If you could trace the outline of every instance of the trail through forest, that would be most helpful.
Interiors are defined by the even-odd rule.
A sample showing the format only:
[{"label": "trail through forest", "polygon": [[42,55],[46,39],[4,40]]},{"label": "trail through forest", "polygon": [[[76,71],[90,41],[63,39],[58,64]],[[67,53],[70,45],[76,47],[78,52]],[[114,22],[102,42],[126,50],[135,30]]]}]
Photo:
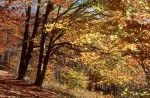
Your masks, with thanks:
[{"label": "trail through forest", "polygon": [[0,70],[0,98],[57,98],[61,96],[61,94],[57,94],[56,92],[51,91],[37,87],[34,86],[30,84],[27,84],[26,82],[19,80],[15,80],[13,76],[13,75],[6,71],[2,70]]}]

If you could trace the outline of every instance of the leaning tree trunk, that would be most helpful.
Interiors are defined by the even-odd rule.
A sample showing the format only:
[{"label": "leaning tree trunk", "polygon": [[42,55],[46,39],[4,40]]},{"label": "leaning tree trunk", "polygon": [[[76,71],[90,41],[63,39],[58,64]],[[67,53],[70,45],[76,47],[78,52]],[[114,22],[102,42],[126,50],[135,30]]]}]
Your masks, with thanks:
[{"label": "leaning tree trunk", "polygon": [[54,44],[58,37],[59,39],[63,34],[54,35],[60,31],[56,29],[54,29],[49,33],[51,34],[50,37],[49,42],[48,49],[45,56],[43,58],[42,64],[40,63],[39,62],[40,66],[38,66],[37,75],[35,83],[36,86],[41,86],[42,85],[45,78],[45,76],[46,72],[49,59],[50,56],[58,49],[60,49],[58,48],[62,46],[58,46],[57,48],[56,44]]},{"label": "leaning tree trunk", "polygon": [[[38,71],[37,71],[38,73],[37,74],[38,76],[36,78],[35,84],[36,86],[41,86],[43,84],[44,78],[45,78],[46,70],[47,69],[48,61],[49,61],[49,57],[50,57],[51,49],[53,48],[51,47],[51,41],[47,52],[46,52],[46,56],[44,57],[44,60],[43,60],[43,67],[41,66],[41,68],[38,69]],[[42,70],[41,70],[42,69]]]},{"label": "leaning tree trunk", "polygon": [[45,34],[43,35],[42,36],[40,47],[40,53],[39,57],[38,66],[36,77],[35,83],[34,84],[38,86],[39,86],[39,83],[41,79],[40,79],[42,71],[43,62],[44,54],[43,56],[44,52],[44,47],[46,35]]},{"label": "leaning tree trunk", "polygon": [[49,1],[47,5],[46,11],[44,17],[43,23],[43,27],[42,32],[43,32],[41,37],[40,48],[40,52],[39,56],[38,67],[36,77],[35,83],[33,83],[37,86],[41,86],[42,85],[41,82],[41,74],[43,73],[42,70],[43,72],[42,68],[42,67],[45,68],[42,66],[46,66],[45,65],[43,61],[44,57],[44,50],[45,42],[47,34],[45,30],[45,27],[44,27],[47,22],[48,17],[49,13],[53,10],[53,4]]},{"label": "leaning tree trunk", "polygon": [[25,27],[24,37],[23,42],[22,51],[21,55],[19,68],[18,75],[17,79],[20,80],[24,78],[26,70],[24,65],[26,53],[28,46],[27,39],[28,41],[29,34],[28,36],[29,30],[29,25],[30,27],[29,23],[31,15],[31,7],[32,6],[28,5],[28,10],[26,14],[27,14],[27,17]]}]

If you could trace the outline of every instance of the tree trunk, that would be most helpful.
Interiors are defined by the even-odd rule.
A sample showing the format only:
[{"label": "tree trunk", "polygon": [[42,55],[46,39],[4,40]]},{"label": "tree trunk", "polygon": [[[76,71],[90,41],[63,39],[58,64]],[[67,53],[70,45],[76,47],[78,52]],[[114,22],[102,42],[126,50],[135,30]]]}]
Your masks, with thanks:
[{"label": "tree trunk", "polygon": [[37,75],[35,83],[36,86],[41,86],[43,83],[45,76],[48,63],[50,54],[52,50],[52,46],[53,48],[52,43],[52,39],[50,39],[50,40],[47,52],[46,51],[46,56],[45,56],[43,61],[43,65],[40,65],[40,66],[37,71]]},{"label": "tree trunk", "polygon": [[24,63],[25,61],[26,52],[28,47],[27,42],[29,35],[28,36],[29,30],[29,25],[30,27],[29,23],[31,15],[31,7],[32,6],[28,5],[28,10],[26,14],[27,14],[27,16],[25,28],[24,37],[23,42],[22,51],[21,55],[19,68],[18,75],[17,79],[20,80],[24,78],[26,70],[25,69]]},{"label": "tree trunk", "polygon": [[45,56],[43,64],[43,68],[41,74],[38,76],[41,76],[36,79],[37,81],[35,83],[36,86],[41,86],[42,85],[45,78],[45,76],[46,72],[49,59],[49,55],[50,53],[45,54],[48,56]]},{"label": "tree trunk", "polygon": [[51,12],[53,8],[53,4],[49,1],[47,5],[46,11],[44,16],[43,25],[42,33],[40,45],[40,52],[39,56],[38,67],[36,77],[36,79],[34,84],[37,86],[41,86],[43,82],[41,81],[43,81],[42,78],[42,77],[44,74],[43,75],[44,70],[47,70],[43,68],[45,67],[42,66],[47,66],[45,64],[47,63],[43,62],[44,54],[45,42],[47,34],[45,30],[45,27],[44,27],[47,22],[48,16],[50,12]]},{"label": "tree trunk", "polygon": [[[39,16],[40,6],[37,7],[36,15],[35,19],[33,32],[31,38],[29,42],[28,51],[27,49],[26,57],[24,65],[25,67],[24,68],[25,72],[23,73],[24,75],[24,77],[27,71],[28,66],[32,57],[32,53],[34,48],[34,44],[33,40],[35,37],[38,31],[39,23]],[[38,3],[42,2],[40,1],[42,0],[38,0]]]}]

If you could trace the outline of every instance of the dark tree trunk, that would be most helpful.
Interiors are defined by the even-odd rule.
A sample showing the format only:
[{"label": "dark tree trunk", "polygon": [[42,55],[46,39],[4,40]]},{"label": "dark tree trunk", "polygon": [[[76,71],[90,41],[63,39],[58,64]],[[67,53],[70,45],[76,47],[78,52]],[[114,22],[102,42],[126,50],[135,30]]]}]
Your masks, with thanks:
[{"label": "dark tree trunk", "polygon": [[[43,82],[44,81],[46,72],[49,59],[50,56],[58,49],[60,49],[58,48],[62,46],[57,46],[59,47],[55,46],[57,44],[54,44],[58,37],[59,38],[63,36],[63,33],[62,35],[63,30],[62,33],[58,28],[58,31],[57,29],[53,29],[50,33],[51,34],[50,37],[48,48],[48,49],[45,56],[43,57],[43,61],[41,60],[43,62],[38,64],[41,66],[38,66],[37,75],[35,83],[36,86],[42,86]],[[60,34],[56,35],[58,34],[55,34],[59,32],[61,32]],[[63,47],[63,44],[62,45]]]},{"label": "dark tree trunk", "polygon": [[39,62],[40,66],[38,66],[37,75],[35,83],[36,86],[41,86],[43,83],[45,76],[46,72],[49,59],[49,58],[53,53],[55,50],[56,49],[58,48],[53,46],[56,46],[54,45],[55,39],[56,38],[59,36],[59,35],[55,37],[55,35],[58,31],[59,32],[57,29],[55,30],[56,29],[52,30],[50,34],[51,34],[50,37],[48,48],[48,49],[45,56],[43,58],[42,64],[40,63]]},{"label": "dark tree trunk", "polygon": [[[48,49],[44,58],[43,63],[43,69],[42,66],[39,67],[38,72],[39,72],[35,82],[36,87],[37,86],[41,86],[43,83],[45,76],[48,63],[50,55],[52,51],[53,46],[51,45],[53,45],[52,42],[52,38],[50,38]],[[41,69],[42,69],[42,70],[41,71]]]},{"label": "dark tree trunk", "polygon": [[27,14],[27,16],[25,28],[24,37],[23,42],[22,51],[21,55],[19,68],[18,75],[17,79],[20,80],[24,78],[26,70],[24,65],[26,53],[28,46],[27,39],[28,41],[29,34],[28,36],[29,30],[29,25],[30,27],[29,23],[31,15],[31,6],[28,5],[28,10],[26,14]]},{"label": "dark tree trunk", "polygon": [[43,56],[44,52],[44,47],[46,35],[45,34],[43,35],[42,36],[40,47],[40,53],[39,57],[38,66],[36,77],[35,83],[34,84],[38,86],[40,86],[39,83],[41,80],[41,76],[43,63],[44,54]]},{"label": "dark tree trunk", "polygon": [[[49,57],[51,49],[50,48],[49,52],[47,52],[43,62],[43,68],[39,69],[38,69],[40,73],[38,73],[38,76],[36,78],[35,85],[37,86],[41,86],[43,83],[45,77],[47,66],[49,59]],[[41,71],[41,69],[42,69],[42,70]]]},{"label": "dark tree trunk", "polygon": [[44,54],[44,50],[45,42],[47,34],[45,30],[45,27],[44,27],[47,22],[48,16],[50,12],[51,12],[53,8],[53,4],[50,2],[48,2],[46,10],[44,17],[43,23],[43,27],[41,39],[40,46],[40,52],[39,56],[38,67],[36,77],[35,83],[33,83],[37,86],[41,86],[43,82],[41,81],[43,81],[42,78],[43,74],[44,76],[43,72],[46,72],[46,68],[43,66],[46,66],[45,63],[46,65],[45,61],[46,63],[45,59],[43,62]]},{"label": "dark tree trunk", "polygon": [[[39,14],[40,6],[37,7],[36,15],[35,19],[33,32],[31,38],[29,42],[29,44],[27,52],[25,61],[24,65],[25,66],[24,69],[25,67],[24,77],[27,71],[28,66],[32,57],[32,53],[34,48],[34,44],[33,40],[35,37],[38,31],[39,23]],[[40,1],[42,0],[38,0],[38,3],[42,2]]]}]

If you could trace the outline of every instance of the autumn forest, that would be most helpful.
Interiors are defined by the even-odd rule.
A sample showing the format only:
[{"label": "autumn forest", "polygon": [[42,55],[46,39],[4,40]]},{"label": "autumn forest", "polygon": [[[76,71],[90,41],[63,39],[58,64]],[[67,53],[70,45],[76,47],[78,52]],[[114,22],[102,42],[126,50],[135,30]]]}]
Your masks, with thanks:
[{"label": "autumn forest", "polygon": [[[150,98],[150,0],[0,0],[0,93],[0,98],[40,98]],[[13,93],[9,93],[9,91],[13,91]]]}]

